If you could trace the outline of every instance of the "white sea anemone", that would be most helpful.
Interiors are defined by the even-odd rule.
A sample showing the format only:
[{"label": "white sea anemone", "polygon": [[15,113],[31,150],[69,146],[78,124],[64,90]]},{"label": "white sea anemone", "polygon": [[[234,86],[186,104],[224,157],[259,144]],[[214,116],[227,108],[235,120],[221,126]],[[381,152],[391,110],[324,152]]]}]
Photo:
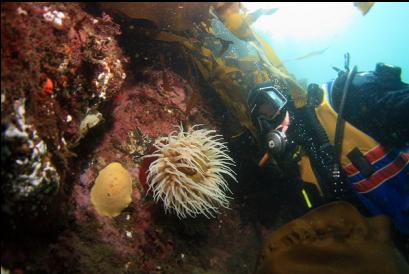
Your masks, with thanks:
[{"label": "white sea anemone", "polygon": [[228,154],[228,149],[225,144],[221,135],[216,134],[216,130],[199,129],[197,125],[185,133],[180,126],[178,131],[173,132],[167,137],[163,137],[157,140],[155,144],[157,151],[153,154],[146,157],[157,157],[157,159],[150,164],[148,178],[149,190],[153,191],[154,201],[162,200],[166,211],[172,211],[176,213],[179,218],[193,217],[202,214],[208,217],[214,217],[214,214],[219,212],[220,207],[228,208],[229,198],[225,192],[230,192],[224,174],[236,181],[234,171],[229,167],[234,165],[234,161]]}]

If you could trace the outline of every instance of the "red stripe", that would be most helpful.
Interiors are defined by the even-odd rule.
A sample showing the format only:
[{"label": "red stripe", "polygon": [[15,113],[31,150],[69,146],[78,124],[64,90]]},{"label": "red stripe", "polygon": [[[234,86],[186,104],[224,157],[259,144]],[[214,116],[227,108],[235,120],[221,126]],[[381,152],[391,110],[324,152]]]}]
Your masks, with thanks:
[{"label": "red stripe", "polygon": [[[377,145],[377,146],[373,148],[365,154],[364,154],[367,160],[372,164],[382,159],[388,152],[382,145]],[[349,177],[355,175],[360,171],[351,163],[344,167],[344,169],[345,171]]]},{"label": "red stripe", "polygon": [[352,176],[356,175],[359,171],[351,162],[350,164],[349,164],[345,167],[343,168],[346,173],[349,177]]},{"label": "red stripe", "polygon": [[378,171],[368,178],[362,180],[357,183],[353,184],[353,185],[358,192],[365,193],[370,191],[379,186],[386,181],[401,171],[408,163],[408,159],[401,153],[392,163],[382,169]]}]

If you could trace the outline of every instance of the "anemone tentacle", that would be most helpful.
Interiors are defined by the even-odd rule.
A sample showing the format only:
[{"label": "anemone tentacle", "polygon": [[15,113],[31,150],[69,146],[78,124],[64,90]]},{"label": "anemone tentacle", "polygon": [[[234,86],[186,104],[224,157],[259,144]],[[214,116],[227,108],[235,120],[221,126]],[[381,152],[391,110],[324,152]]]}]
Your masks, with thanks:
[{"label": "anemone tentacle", "polygon": [[221,135],[217,134],[216,130],[201,129],[202,125],[195,125],[189,131],[184,132],[181,126],[175,131],[171,132],[168,136],[160,138],[155,142],[156,151],[152,154],[144,157],[153,157],[158,158],[150,164],[148,177],[149,189],[153,193],[153,197],[156,202],[162,200],[166,212],[173,211],[180,218],[185,218],[188,216],[194,217],[201,214],[207,217],[213,217],[218,213],[220,207],[228,208],[230,198],[225,192],[231,192],[225,177],[229,177],[236,181],[235,174],[231,167],[235,165],[234,161],[228,154],[229,151]]}]

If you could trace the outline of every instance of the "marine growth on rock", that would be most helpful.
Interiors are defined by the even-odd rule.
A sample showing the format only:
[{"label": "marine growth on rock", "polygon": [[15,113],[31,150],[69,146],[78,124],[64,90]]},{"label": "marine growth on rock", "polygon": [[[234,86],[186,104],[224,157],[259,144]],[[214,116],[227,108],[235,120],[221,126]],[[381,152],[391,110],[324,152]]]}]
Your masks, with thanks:
[{"label": "marine growth on rock", "polygon": [[60,187],[60,176],[51,160],[50,153],[44,140],[39,136],[38,132],[33,125],[28,122],[26,118],[26,99],[20,99],[13,102],[14,116],[9,122],[2,122],[1,149],[1,161],[2,167],[1,172],[2,184],[1,188],[4,199],[2,202],[2,213],[6,212],[9,214],[21,214],[20,210],[24,208],[23,204],[24,200],[28,206],[24,207],[31,214],[37,214],[40,209],[46,209],[46,206]]}]

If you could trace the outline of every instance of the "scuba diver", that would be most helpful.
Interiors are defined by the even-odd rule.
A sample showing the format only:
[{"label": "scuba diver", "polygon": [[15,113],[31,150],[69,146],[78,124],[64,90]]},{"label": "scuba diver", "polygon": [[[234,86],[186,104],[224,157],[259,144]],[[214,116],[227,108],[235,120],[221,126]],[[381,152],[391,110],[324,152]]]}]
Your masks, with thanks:
[{"label": "scuba diver", "polygon": [[[312,83],[308,87],[308,98],[305,106],[296,108],[285,81],[276,79],[260,84],[250,91],[247,102],[253,122],[258,129],[267,152],[258,165],[263,166],[268,160],[281,161],[296,153],[300,162],[300,176],[303,181],[315,184],[321,198],[313,207],[325,205],[314,210],[324,212],[329,208],[337,215],[337,207],[344,208],[339,212],[340,223],[349,217],[343,210],[357,208],[366,215],[375,216],[385,215],[390,218],[398,234],[406,238],[409,234],[409,127],[404,117],[409,117],[409,85],[401,81],[399,67],[378,63],[374,72],[358,72],[356,66],[349,70],[349,54],[345,55],[345,70],[336,69],[338,76],[335,80],[325,83],[322,87]],[[357,273],[340,271],[332,273]],[[357,219],[364,219],[359,213]],[[266,273],[286,273],[278,271]],[[270,246],[266,252],[273,251]],[[325,213],[330,219],[331,213]],[[336,206],[331,205],[335,200]],[[296,224],[302,221],[303,216]]]},{"label": "scuba diver", "polygon": [[384,213],[390,216],[399,230],[409,234],[409,178],[408,174],[409,148],[409,129],[403,117],[409,117],[409,85],[400,80],[400,68],[379,63],[374,72],[357,72],[356,67],[352,70],[342,71],[338,69],[339,74],[336,80],[324,84],[322,88],[315,84],[310,84],[308,88],[308,101],[304,107],[296,108],[292,102],[286,85],[280,85],[271,81],[258,85],[249,93],[248,100],[249,108],[253,122],[260,132],[269,156],[276,159],[287,153],[292,153],[297,146],[301,146],[307,156],[320,190],[325,201],[342,200],[349,199],[355,196],[375,215]]}]

